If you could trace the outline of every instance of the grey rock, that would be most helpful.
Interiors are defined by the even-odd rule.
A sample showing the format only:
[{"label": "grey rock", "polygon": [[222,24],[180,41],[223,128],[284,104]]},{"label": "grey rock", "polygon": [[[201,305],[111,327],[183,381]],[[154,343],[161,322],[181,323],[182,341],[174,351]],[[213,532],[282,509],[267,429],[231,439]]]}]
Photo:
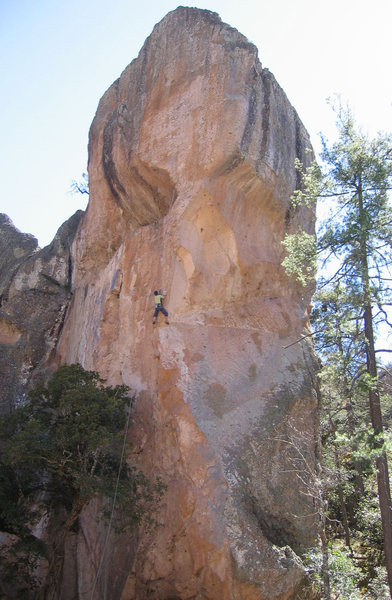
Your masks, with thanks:
[{"label": "grey rock", "polygon": [[71,245],[84,211],[78,211],[61,226],[51,244],[42,249],[38,248],[37,240],[33,236],[19,232],[5,214],[0,217],[0,247],[1,251],[0,264],[0,375],[2,382],[0,389],[0,413],[8,412],[24,400],[27,388],[34,380],[45,372],[46,365],[56,344],[70,298],[71,280],[72,274]]}]

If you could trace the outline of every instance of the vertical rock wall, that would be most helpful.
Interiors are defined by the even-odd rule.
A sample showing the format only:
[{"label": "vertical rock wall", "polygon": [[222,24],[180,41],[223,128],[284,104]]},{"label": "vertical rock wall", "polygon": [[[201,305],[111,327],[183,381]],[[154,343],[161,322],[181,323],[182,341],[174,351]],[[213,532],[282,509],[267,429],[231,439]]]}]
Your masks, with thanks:
[{"label": "vertical rock wall", "polygon": [[45,367],[56,345],[70,298],[72,269],[70,249],[83,212],[79,211],[66,222],[60,228],[51,244],[39,250],[37,241],[33,236],[19,232],[6,215],[0,215],[0,375],[1,379],[0,394],[0,413],[6,413],[12,410],[25,396],[26,389]]},{"label": "vertical rock wall", "polygon": [[[283,236],[300,226],[313,232],[313,210],[293,211],[289,197],[297,185],[294,159],[309,162],[309,136],[272,74],[260,66],[256,48],[212,12],[180,7],[158,24],[138,55],[101,99],[90,133],[89,150],[90,203],[74,244],[73,296],[57,350],[56,363],[79,361],[85,368],[98,370],[109,384],[126,383],[138,394],[132,433],[135,443],[134,459],[151,476],[159,474],[168,485],[158,516],[160,526],[150,532],[140,532],[132,539],[122,538],[110,543],[95,594],[98,599],[105,588],[113,599],[290,599],[306,597],[304,575],[298,555],[313,541],[316,531],[312,505],[292,470],[292,459],[299,448],[311,464],[317,464],[317,405],[315,387],[315,360],[309,339],[292,345],[306,330],[311,289],[301,289],[287,279],[281,267]],[[81,530],[67,559],[63,598],[89,598],[105,539],[88,510],[83,516]],[[160,316],[157,326],[152,325],[153,290],[164,290],[171,325]],[[287,442],[296,438],[297,450]]]}]

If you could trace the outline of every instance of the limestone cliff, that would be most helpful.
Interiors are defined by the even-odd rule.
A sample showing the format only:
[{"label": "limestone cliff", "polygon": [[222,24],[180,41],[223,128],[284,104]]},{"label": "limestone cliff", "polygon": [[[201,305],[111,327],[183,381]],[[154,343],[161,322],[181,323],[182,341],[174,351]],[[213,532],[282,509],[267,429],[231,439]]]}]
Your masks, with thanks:
[{"label": "limestone cliff", "polygon": [[[313,210],[292,210],[289,197],[298,184],[294,163],[296,157],[306,164],[311,158],[309,138],[294,109],[270,72],[262,68],[254,45],[210,11],[181,7],[167,15],[154,29],[137,57],[102,97],[90,130],[89,149],[90,202],[72,247],[72,296],[55,352],[50,355],[50,365],[75,362],[99,372],[109,384],[126,383],[138,395],[131,434],[136,443],[133,459],[150,475],[159,474],[169,486],[157,516],[160,525],[151,531],[140,531],[132,538],[111,539],[105,546],[105,531],[95,523],[92,507],[82,515],[79,533],[68,542],[61,600],[109,598],[115,600],[170,599],[253,600],[310,598],[299,555],[314,540],[317,526],[311,501],[293,471],[293,460],[299,450],[310,465],[317,465],[317,407],[314,354],[309,338],[294,344],[307,329],[307,309],[312,292],[289,281],[281,267],[284,233],[300,227],[313,232]],[[153,290],[164,290],[170,325],[161,316],[153,327]],[[101,570],[95,578],[104,551]]]}]

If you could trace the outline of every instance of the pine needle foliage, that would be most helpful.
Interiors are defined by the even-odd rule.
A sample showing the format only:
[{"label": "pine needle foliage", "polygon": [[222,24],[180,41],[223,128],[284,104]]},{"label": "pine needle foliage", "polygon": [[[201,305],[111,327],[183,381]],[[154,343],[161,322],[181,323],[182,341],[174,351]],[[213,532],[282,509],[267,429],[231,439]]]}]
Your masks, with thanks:
[{"label": "pine needle foliage", "polygon": [[[385,426],[385,398],[392,400],[380,384],[381,365],[378,360],[377,333],[380,326],[392,328],[387,308],[392,305],[392,211],[390,198],[392,186],[392,135],[382,133],[371,139],[358,128],[350,110],[339,105],[335,108],[338,137],[332,145],[323,138],[320,166],[314,163],[306,170],[297,163],[301,186],[292,196],[292,207],[309,206],[317,199],[324,207],[322,212],[327,215],[318,227],[317,240],[302,232],[287,235],[283,243],[287,254],[283,264],[287,273],[305,286],[313,277],[312,261],[317,259],[319,268],[315,306],[312,317],[316,348],[322,360],[322,432],[324,451],[324,470],[329,482],[329,511],[327,517],[327,535],[333,540],[344,539],[347,552],[363,575],[358,582],[359,597],[365,597],[377,578],[381,579],[381,570],[386,567],[390,594],[392,598],[392,514],[388,472],[388,458],[390,454],[389,430]],[[323,598],[330,599],[334,592],[324,591]],[[375,514],[381,527],[372,527]],[[369,538],[370,532],[374,534],[371,552]]]}]

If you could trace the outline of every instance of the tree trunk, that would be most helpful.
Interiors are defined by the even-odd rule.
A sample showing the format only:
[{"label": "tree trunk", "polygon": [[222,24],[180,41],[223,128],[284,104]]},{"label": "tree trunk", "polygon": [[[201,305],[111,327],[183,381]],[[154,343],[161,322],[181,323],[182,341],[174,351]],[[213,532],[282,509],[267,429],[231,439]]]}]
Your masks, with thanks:
[{"label": "tree trunk", "polygon": [[[369,269],[367,247],[367,237],[365,213],[363,202],[362,188],[360,184],[358,193],[359,203],[359,221],[361,225],[360,256],[362,272],[362,285],[364,305],[364,329],[366,342],[367,372],[372,378],[372,384],[369,390],[369,407],[372,426],[375,434],[383,434],[383,425],[378,384],[378,377],[374,338]],[[392,599],[392,510],[387,457],[384,451],[381,456],[376,460],[378,493],[384,541],[384,550],[390,595]],[[379,445],[384,443],[380,438]]]},{"label": "tree trunk", "polygon": [[[391,498],[388,469],[388,463],[386,453],[384,452],[376,460],[378,493],[384,541],[384,546],[385,558],[390,594],[392,599],[392,517]],[[375,357],[375,353],[373,331],[372,314],[371,305],[365,306],[365,330],[367,350],[367,362],[368,372],[376,381],[377,375],[377,367]],[[380,434],[383,430],[382,415],[381,411],[379,391],[378,387],[369,389],[369,406],[372,425],[375,433]],[[379,443],[381,446],[384,440],[380,440]]]}]

